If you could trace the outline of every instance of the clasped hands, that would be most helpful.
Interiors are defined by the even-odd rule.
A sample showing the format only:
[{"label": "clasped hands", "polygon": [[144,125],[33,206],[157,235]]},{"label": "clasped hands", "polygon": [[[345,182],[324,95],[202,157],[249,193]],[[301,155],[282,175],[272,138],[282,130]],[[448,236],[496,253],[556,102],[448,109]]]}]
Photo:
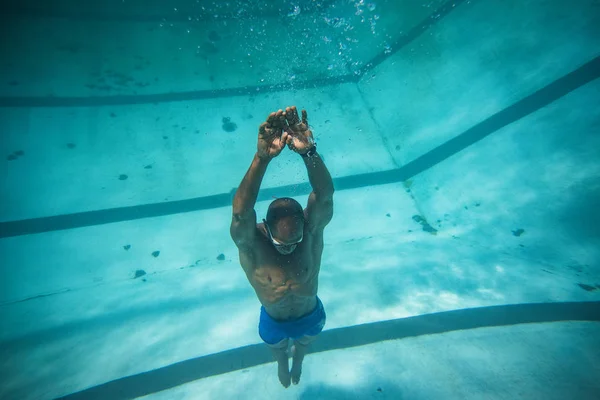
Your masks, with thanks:
[{"label": "clasped hands", "polygon": [[302,121],[298,115],[296,106],[285,108],[285,111],[279,110],[270,114],[265,122],[262,123],[259,128],[258,143],[257,148],[259,157],[265,159],[271,159],[279,155],[286,145],[293,151],[299,154],[304,154],[312,148],[314,144],[314,140],[313,135],[308,125],[307,114],[306,110],[302,110]]}]

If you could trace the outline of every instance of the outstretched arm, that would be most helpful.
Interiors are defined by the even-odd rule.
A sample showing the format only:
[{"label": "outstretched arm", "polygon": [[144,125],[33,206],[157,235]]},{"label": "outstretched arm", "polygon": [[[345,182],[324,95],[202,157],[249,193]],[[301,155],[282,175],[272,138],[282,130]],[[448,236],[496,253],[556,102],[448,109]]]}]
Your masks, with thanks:
[{"label": "outstretched arm", "polygon": [[259,132],[257,151],[250,166],[236,192],[233,201],[233,213],[230,231],[232,238],[238,247],[242,247],[251,245],[254,238],[256,226],[256,214],[254,209],[261,183],[270,160],[280,154],[287,140],[287,133],[283,132],[283,126],[285,119],[283,111],[279,110],[278,112],[270,114],[266,122],[260,125]]},{"label": "outstretched arm", "polygon": [[334,189],[332,178],[328,170],[323,161],[315,149],[310,157],[303,157],[303,160],[307,169],[309,180],[314,193],[320,198],[326,199],[333,197]]},{"label": "outstretched arm", "polygon": [[286,129],[289,134],[287,140],[288,147],[302,156],[308,173],[309,181],[313,189],[308,201],[307,211],[310,229],[313,233],[322,230],[331,220],[333,213],[333,201],[334,185],[330,174],[322,159],[317,152],[312,132],[309,128],[307,118],[307,112],[302,109],[302,120],[299,119],[296,107],[287,107],[285,114],[287,124]]},{"label": "outstretched arm", "polygon": [[314,156],[303,158],[308,172],[309,180],[313,189],[309,197],[306,211],[310,225],[309,228],[312,233],[321,232],[331,220],[333,216],[333,196],[334,190],[331,176],[323,161],[315,151]]}]

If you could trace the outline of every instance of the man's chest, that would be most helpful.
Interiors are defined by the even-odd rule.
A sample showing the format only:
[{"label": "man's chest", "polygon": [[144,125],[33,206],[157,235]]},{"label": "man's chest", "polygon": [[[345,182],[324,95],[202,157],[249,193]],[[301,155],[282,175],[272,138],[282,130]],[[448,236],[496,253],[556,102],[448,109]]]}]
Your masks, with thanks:
[{"label": "man's chest", "polygon": [[307,248],[299,248],[293,254],[285,256],[283,255],[269,254],[258,258],[255,267],[255,275],[257,279],[272,282],[284,283],[287,281],[293,281],[297,283],[302,283],[307,281],[313,273],[316,267],[315,262],[315,258]]},{"label": "man's chest", "polygon": [[256,289],[273,293],[283,293],[294,292],[303,293],[315,285],[319,267],[314,256],[308,249],[303,247],[296,250],[293,254],[285,256],[280,256],[271,254],[258,258],[253,273],[252,282]]}]

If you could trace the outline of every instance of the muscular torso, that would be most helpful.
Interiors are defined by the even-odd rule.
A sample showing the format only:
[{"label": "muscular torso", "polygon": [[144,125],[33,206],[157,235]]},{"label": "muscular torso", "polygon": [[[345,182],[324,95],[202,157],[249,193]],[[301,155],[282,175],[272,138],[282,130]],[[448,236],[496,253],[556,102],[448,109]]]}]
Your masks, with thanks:
[{"label": "muscular torso", "polygon": [[276,320],[285,321],[299,318],[309,313],[315,308],[321,257],[323,249],[322,232],[318,238],[310,234],[306,227],[303,240],[290,255],[281,255],[272,245],[265,231],[263,224],[257,224],[257,242],[252,255],[240,257],[243,268],[260,301],[269,315]]}]

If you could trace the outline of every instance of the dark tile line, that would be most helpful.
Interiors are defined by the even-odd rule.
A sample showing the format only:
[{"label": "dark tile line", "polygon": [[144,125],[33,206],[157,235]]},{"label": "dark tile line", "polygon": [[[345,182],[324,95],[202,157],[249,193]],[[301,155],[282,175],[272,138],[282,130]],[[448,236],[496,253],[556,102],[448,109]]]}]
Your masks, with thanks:
[{"label": "dark tile line", "polygon": [[446,142],[399,168],[386,171],[353,175],[335,179],[335,186],[336,190],[352,189],[374,185],[379,185],[404,181],[434,166],[511,123],[527,116],[555,101],[582,86],[600,77],[600,55],[577,69],[558,79],[486,119]]},{"label": "dark tile line", "polygon": [[249,96],[267,93],[305,89],[312,89],[358,81],[359,76],[349,74],[333,77],[319,78],[291,83],[284,83],[269,85],[257,85],[223,89],[188,91],[184,92],[136,95],[96,96],[74,97],[0,97],[0,107],[8,108],[41,107],[86,107],[143,104],[160,103],[243,96]]},{"label": "dark tile line", "polygon": [[[404,181],[434,166],[505,126],[522,118],[557,100],[574,90],[600,77],[600,55],[577,69],[558,79],[484,120],[457,136],[401,167],[392,170],[360,174],[333,179],[336,190],[345,190]],[[230,206],[234,192],[226,193],[185,200],[117,208],[6,222],[0,223],[0,238],[112,223]],[[307,195],[311,189],[308,183],[296,184],[260,190],[258,201],[265,201],[275,197]]]},{"label": "dark tile line", "polygon": [[317,88],[348,83],[357,82],[368,72],[380,64],[387,58],[394,54],[409,44],[429,28],[437,23],[464,2],[464,0],[450,0],[442,5],[407,33],[403,34],[393,42],[391,51],[387,54],[380,54],[365,63],[365,67],[357,74],[351,74],[300,81],[292,83],[282,83],[270,85],[250,86],[213,90],[202,90],[182,92],[139,95],[92,96],[78,97],[28,97],[8,96],[0,97],[0,107],[79,107],[141,104],[171,102],[228,97],[246,96],[256,94]]},{"label": "dark tile line", "polygon": [[231,193],[214,195],[185,200],[116,208],[36,218],[17,221],[4,222],[0,223],[0,238],[14,236],[91,226],[168,215],[222,207],[231,203],[232,197]]},{"label": "dark tile line", "polygon": [[[276,17],[287,18],[287,13],[293,10],[278,10],[270,9],[266,11],[257,13],[245,12],[210,12],[182,7],[176,12],[173,8],[176,4],[164,10],[165,14],[152,14],[140,15],[111,12],[111,6],[104,5],[109,11],[105,12],[78,10],[57,10],[50,2],[49,7],[42,9],[29,6],[21,2],[3,6],[2,13],[4,17],[51,18],[57,18],[71,20],[80,20],[92,22],[182,22],[194,23],[200,21],[227,20],[233,20],[242,21]],[[333,5],[336,0],[322,0],[319,5],[310,2],[302,3],[301,14],[312,14],[324,11]],[[148,11],[148,6],[144,11]],[[81,1],[80,5],[85,3]]]},{"label": "dark tile line", "polygon": [[[368,345],[385,341],[482,328],[573,321],[600,322],[600,302],[556,302],[493,306],[449,311],[352,326],[323,331],[311,346],[310,353],[317,353]],[[123,399],[131,399],[169,389],[201,379],[241,370],[273,362],[272,356],[265,345],[261,343],[195,358],[152,370],[114,380],[67,395],[59,398],[64,400]]]}]

